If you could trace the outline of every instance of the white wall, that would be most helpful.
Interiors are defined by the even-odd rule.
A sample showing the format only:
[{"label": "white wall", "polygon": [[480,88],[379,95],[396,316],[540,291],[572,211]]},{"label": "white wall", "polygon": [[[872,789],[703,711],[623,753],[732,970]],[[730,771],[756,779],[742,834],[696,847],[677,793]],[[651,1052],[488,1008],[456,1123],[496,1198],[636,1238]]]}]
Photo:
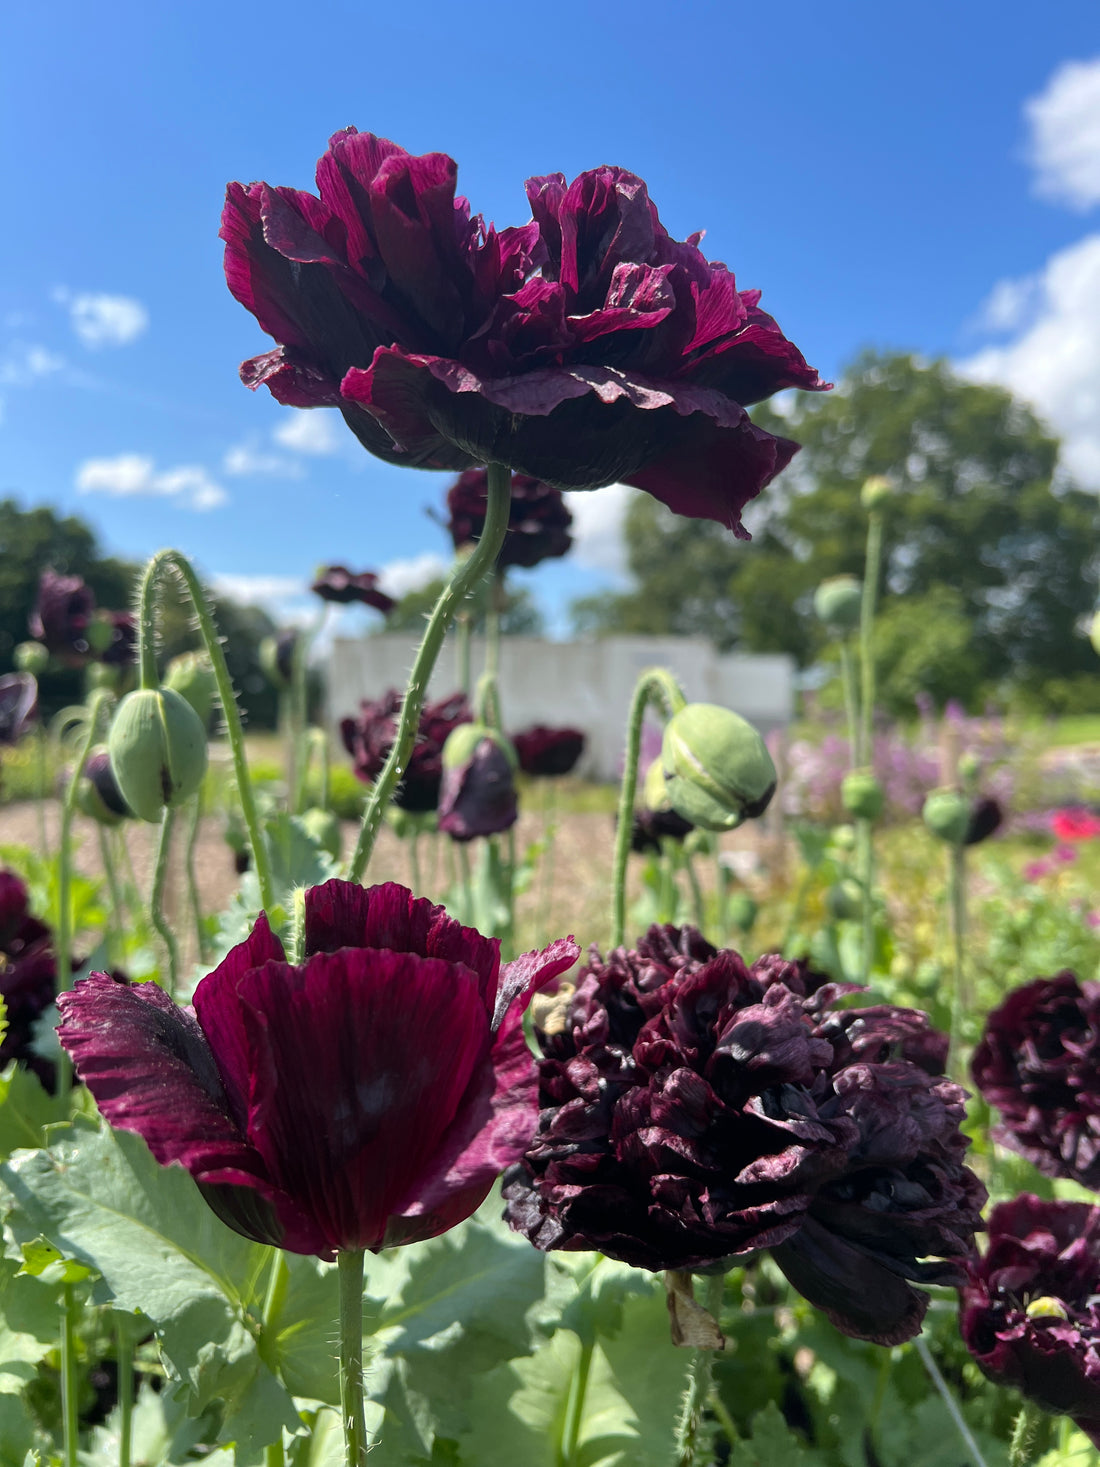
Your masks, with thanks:
[{"label": "white wall", "polygon": [[[719,655],[702,639],[630,636],[564,643],[509,636],[501,640],[500,682],[505,729],[513,731],[534,723],[575,726],[585,731],[588,741],[580,772],[597,779],[617,779],[630,700],[640,672],[653,665],[667,666],[678,679],[688,700],[718,703],[739,712],[765,733],[792,720],[794,662],[786,655]],[[356,639],[335,639],[325,668],[329,718],[337,733],[340,718],[357,712],[360,699],[377,697],[389,687],[404,687],[417,642],[407,634],[385,634]],[[431,681],[428,698],[444,697],[457,687],[454,640],[448,638]],[[484,641],[474,638],[471,660],[474,681],[484,665]]]}]

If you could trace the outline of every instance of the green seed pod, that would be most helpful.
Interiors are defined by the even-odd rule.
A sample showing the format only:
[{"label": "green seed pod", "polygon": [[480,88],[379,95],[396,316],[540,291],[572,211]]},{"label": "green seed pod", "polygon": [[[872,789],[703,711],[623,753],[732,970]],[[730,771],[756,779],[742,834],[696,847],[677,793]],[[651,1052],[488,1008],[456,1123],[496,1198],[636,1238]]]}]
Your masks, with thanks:
[{"label": "green seed pod", "polygon": [[863,909],[863,892],[858,882],[853,878],[844,878],[827,890],[825,901],[827,911],[834,920],[856,920],[861,917]]},{"label": "green seed pod", "polygon": [[777,777],[775,767],[761,735],[753,726],[734,712],[713,704],[690,703],[675,714],[666,725],[662,747],[661,761],[671,807],[685,819],[707,830],[730,830],[763,813],[775,792]]},{"label": "green seed pod", "polygon": [[871,511],[882,507],[894,494],[894,487],[889,479],[882,475],[874,475],[865,480],[861,489],[861,503],[866,510]]},{"label": "green seed pod", "polygon": [[850,853],[855,850],[857,842],[857,835],[854,827],[849,824],[841,824],[834,827],[830,832],[829,845],[839,852]]},{"label": "green seed pod", "polygon": [[342,832],[339,819],[333,812],[316,807],[307,810],[299,817],[301,824],[322,850],[326,852],[336,860],[341,859],[342,849]]},{"label": "green seed pod", "polygon": [[862,596],[862,582],[849,574],[829,578],[820,583],[814,594],[813,605],[815,613],[825,626],[834,631],[849,631],[858,626],[860,621]]},{"label": "green seed pod", "polygon": [[758,905],[747,892],[740,891],[732,894],[727,905],[727,912],[730,923],[744,935],[748,935],[755,923],[758,913]]},{"label": "green seed pod", "polygon": [[841,798],[845,812],[857,819],[875,821],[881,813],[884,805],[884,794],[881,786],[870,769],[860,769],[851,772],[843,778],[841,789]]},{"label": "green seed pod", "polygon": [[26,641],[17,645],[14,650],[13,659],[16,670],[30,673],[36,676],[45,671],[50,661],[49,650],[42,644],[35,641]]},{"label": "green seed pod", "polygon": [[194,710],[204,728],[208,728],[217,690],[213,669],[205,653],[188,652],[173,658],[167,666],[163,685],[181,695]]},{"label": "green seed pod", "polygon": [[927,797],[922,810],[922,819],[930,832],[948,844],[963,845],[970,821],[971,809],[970,803],[959,790],[951,788],[934,789]]},{"label": "green seed pod", "polygon": [[982,763],[978,755],[972,751],[966,751],[958,758],[957,769],[958,775],[964,786],[969,787],[973,785],[982,771]]},{"label": "green seed pod", "polygon": [[645,808],[656,813],[663,813],[671,809],[667,787],[660,756],[651,762],[646,772],[643,783],[642,802]]},{"label": "green seed pod", "polygon": [[513,771],[519,771],[518,759],[511,741],[498,730],[476,721],[455,726],[447,737],[442,750],[443,769],[461,769],[470,762],[482,741],[488,739],[504,752]]},{"label": "green seed pod", "polygon": [[178,693],[170,689],[139,689],[127,695],[121,702],[113,720],[108,740],[111,767],[123,798],[138,817],[152,823],[159,822],[165,806],[179,806],[198,790],[207,766],[207,746],[205,730],[190,704]]}]

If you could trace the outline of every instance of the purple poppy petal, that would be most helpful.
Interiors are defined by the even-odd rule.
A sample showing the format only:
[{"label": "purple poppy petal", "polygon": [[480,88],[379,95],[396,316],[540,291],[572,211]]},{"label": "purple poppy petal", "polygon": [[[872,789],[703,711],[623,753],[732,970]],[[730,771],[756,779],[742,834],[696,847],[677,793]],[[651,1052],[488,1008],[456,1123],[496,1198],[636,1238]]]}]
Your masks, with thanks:
[{"label": "purple poppy petal", "polygon": [[516,999],[521,999],[516,1011],[520,1014],[526,1011],[532,997],[567,972],[579,960],[580,950],[575,938],[571,936],[556,940],[542,950],[533,950],[520,955],[504,966],[501,972],[495,999],[492,1026],[494,1030],[502,1030],[505,1016],[511,1012]]}]

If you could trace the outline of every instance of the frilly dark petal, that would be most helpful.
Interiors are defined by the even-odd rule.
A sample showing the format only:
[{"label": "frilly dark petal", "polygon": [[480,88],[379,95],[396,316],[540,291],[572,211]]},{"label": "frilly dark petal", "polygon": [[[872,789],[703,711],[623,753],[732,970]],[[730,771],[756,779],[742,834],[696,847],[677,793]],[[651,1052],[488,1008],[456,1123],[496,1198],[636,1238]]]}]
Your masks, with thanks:
[{"label": "frilly dark petal", "polygon": [[[442,749],[448,735],[456,725],[471,721],[472,712],[464,694],[457,693],[424,707],[421,713],[417,741],[395,798],[397,806],[414,813],[424,813],[437,808],[442,777]],[[395,737],[403,694],[392,688],[377,701],[362,700],[358,718],[346,718],[341,721],[341,733],[346,749],[352,757],[356,776],[365,782],[373,782],[381,772]]]},{"label": "frilly dark petal", "polygon": [[14,672],[0,677],[0,745],[15,745],[33,725],[37,716],[38,706],[38,683],[32,674],[25,672]]},{"label": "frilly dark petal", "polygon": [[41,573],[37,600],[28,622],[31,635],[46,646],[50,653],[65,662],[77,665],[88,659],[90,652],[87,634],[95,607],[94,593],[81,577],[60,575],[50,566]]},{"label": "frilly dark petal", "polygon": [[353,573],[340,564],[324,567],[310,589],[323,600],[339,604],[360,604],[369,606],[385,615],[390,614],[397,602],[379,588],[377,574],[370,572]]},{"label": "frilly dark petal", "polygon": [[534,777],[555,777],[567,774],[575,767],[585,747],[585,734],[579,730],[567,727],[555,728],[542,725],[533,725],[510,736],[523,772]]},{"label": "frilly dark petal", "polygon": [[[572,517],[559,490],[528,475],[512,475],[509,527],[496,564],[503,569],[513,566],[531,569],[546,559],[565,556],[573,542],[569,533]],[[447,493],[448,529],[455,547],[459,550],[480,540],[487,512],[488,478],[486,469],[466,470],[451,486]]]},{"label": "frilly dark petal", "polygon": [[455,840],[462,842],[503,832],[514,825],[518,817],[518,803],[511,760],[508,755],[494,739],[485,738],[478,744],[469,760],[463,766],[444,768],[440,790],[438,829]]}]

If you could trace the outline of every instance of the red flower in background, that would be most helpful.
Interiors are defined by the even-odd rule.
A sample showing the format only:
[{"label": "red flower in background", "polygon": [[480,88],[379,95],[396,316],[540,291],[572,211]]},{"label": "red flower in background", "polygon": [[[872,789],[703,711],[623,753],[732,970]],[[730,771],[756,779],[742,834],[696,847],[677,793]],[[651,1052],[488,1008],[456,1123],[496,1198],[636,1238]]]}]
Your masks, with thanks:
[{"label": "red flower in background", "polygon": [[1087,809],[1075,807],[1056,810],[1050,818],[1050,828],[1059,841],[1072,843],[1100,838],[1100,818]]}]

